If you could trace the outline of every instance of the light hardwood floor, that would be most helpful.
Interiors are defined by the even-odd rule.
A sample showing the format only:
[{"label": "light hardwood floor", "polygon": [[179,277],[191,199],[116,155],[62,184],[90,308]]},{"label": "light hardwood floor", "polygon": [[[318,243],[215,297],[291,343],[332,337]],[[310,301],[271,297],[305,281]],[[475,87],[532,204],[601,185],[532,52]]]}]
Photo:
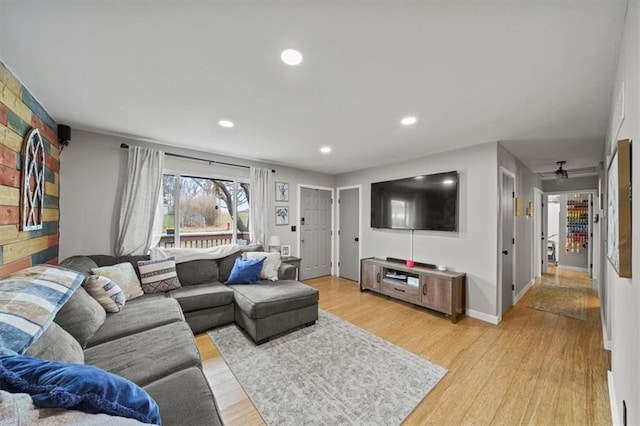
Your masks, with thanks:
[{"label": "light hardwood floor", "polygon": [[[556,275],[546,275],[539,279],[518,304],[508,311],[497,326],[467,317],[454,324],[439,314],[369,292],[360,293],[357,283],[334,277],[323,277],[305,282],[320,290],[320,308],[332,313],[393,343],[447,368],[449,372],[406,419],[405,425],[442,424],[470,424],[609,425],[611,421],[607,383],[608,352],[603,349],[599,302],[594,292],[588,299],[586,322],[528,308],[526,303],[538,289],[542,280],[564,285],[591,287],[591,281],[585,274],[558,270]],[[215,346],[205,333],[197,336],[205,371],[219,404],[223,421],[231,425],[260,425],[264,422],[226,365]]]}]

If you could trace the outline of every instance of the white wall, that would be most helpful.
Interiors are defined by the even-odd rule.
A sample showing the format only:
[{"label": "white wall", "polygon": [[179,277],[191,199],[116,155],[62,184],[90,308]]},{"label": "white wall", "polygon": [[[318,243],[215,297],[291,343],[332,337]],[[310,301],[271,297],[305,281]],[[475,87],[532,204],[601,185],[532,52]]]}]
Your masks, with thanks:
[{"label": "white wall", "polygon": [[[295,232],[291,232],[291,225],[297,225],[297,184],[304,184],[331,187],[335,187],[335,178],[331,175],[205,153],[82,131],[73,131],[72,140],[61,156],[60,191],[60,260],[75,254],[113,254],[116,231],[116,220],[119,211],[120,189],[125,178],[127,155],[127,151],[119,147],[122,142],[132,145],[150,146],[164,151],[206,159],[275,169],[274,181],[290,182],[290,198],[288,203],[278,203],[278,205],[288,205],[290,209],[290,226],[275,226],[275,210],[272,215],[272,230],[275,235],[280,235],[282,244],[292,245],[292,252],[296,253],[298,244]],[[202,174],[211,176],[248,178],[248,169],[221,166],[166,156],[165,168],[194,174]]]},{"label": "white wall", "polygon": [[584,177],[570,178],[559,185],[555,180],[543,180],[543,190],[547,193],[559,193],[571,191],[579,192],[581,191],[594,190],[598,188],[598,176],[588,176]]},{"label": "white wall", "polygon": [[497,168],[497,143],[494,142],[407,161],[348,173],[337,176],[336,186],[362,185],[362,197],[361,218],[363,231],[360,240],[363,257],[393,257],[406,259],[410,257],[410,231],[372,229],[370,225],[371,183],[423,174],[429,174],[457,170],[459,174],[459,233],[416,231],[414,235],[414,261],[448,265],[450,269],[467,273],[467,314],[491,321],[497,321],[497,288],[496,284],[498,187]]},{"label": "white wall", "polygon": [[[618,414],[621,422],[623,400],[626,401],[628,425],[640,425],[640,333],[637,328],[640,323],[640,253],[639,237],[640,209],[634,201],[632,212],[632,279],[620,278],[610,264],[606,261],[605,279],[610,318],[608,326],[611,339],[611,358],[613,385],[613,390],[616,399],[613,408]],[[640,69],[639,65],[640,51],[640,2],[629,2],[612,101],[612,133],[614,138],[609,137],[607,148],[617,139],[630,139],[635,142],[640,141],[639,117],[640,111]],[[632,200],[640,200],[640,150],[635,147],[632,151]],[[615,131],[618,127],[618,117],[613,116],[620,89],[624,83],[625,89],[624,103],[625,107],[625,119],[616,138]],[[604,164],[608,164],[609,158],[607,154],[603,158]]]}]

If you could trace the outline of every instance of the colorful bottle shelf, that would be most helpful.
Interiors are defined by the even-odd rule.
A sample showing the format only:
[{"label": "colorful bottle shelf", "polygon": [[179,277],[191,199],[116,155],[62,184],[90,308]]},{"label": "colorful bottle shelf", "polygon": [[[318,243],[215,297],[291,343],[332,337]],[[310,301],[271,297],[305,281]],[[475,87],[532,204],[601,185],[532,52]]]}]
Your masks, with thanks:
[{"label": "colorful bottle shelf", "polygon": [[582,248],[585,248],[589,241],[589,203],[588,199],[567,200],[567,211],[566,244],[565,248],[568,253],[572,253],[579,254]]}]

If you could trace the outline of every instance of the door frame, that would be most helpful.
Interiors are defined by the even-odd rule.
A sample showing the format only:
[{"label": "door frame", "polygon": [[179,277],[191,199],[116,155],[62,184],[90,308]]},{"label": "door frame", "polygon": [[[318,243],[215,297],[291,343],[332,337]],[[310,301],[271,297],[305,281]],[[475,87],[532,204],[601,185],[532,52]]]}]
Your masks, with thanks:
[{"label": "door frame", "polygon": [[301,251],[300,237],[301,231],[301,226],[300,222],[301,214],[301,196],[302,188],[324,190],[329,191],[331,199],[331,224],[330,228],[331,236],[331,240],[330,244],[331,250],[330,260],[331,264],[331,275],[335,275],[336,262],[335,261],[335,205],[334,201],[335,197],[335,189],[331,187],[326,187],[315,185],[300,183],[297,186],[297,212],[296,227],[297,249],[297,257],[300,257]]},{"label": "door frame", "polygon": [[[358,260],[362,259],[362,222],[361,218],[362,206],[362,187],[361,183],[356,185],[353,185],[337,187],[337,199],[340,200],[340,192],[344,190],[358,189],[358,236],[359,240],[358,249]],[[341,237],[338,233],[337,237],[336,248],[336,257],[338,261],[336,276],[340,277],[340,241]],[[337,211],[336,229],[340,230],[340,215],[341,203],[338,202],[336,207]],[[360,282],[360,269],[358,266],[357,271],[358,282]]]},{"label": "door frame", "polygon": [[594,214],[598,214],[597,210],[600,202],[599,197],[599,193],[597,188],[591,188],[593,189],[575,190],[553,191],[545,193],[545,195],[552,195],[573,194],[577,193],[590,195],[589,214],[588,224],[589,226],[589,243],[588,253],[587,273],[593,280],[594,276],[593,271],[599,271],[602,264],[600,256],[596,256],[596,250],[595,246],[597,237],[597,243],[598,245],[603,237],[599,232],[596,232],[593,223]]},{"label": "door frame", "polygon": [[[532,270],[533,278],[542,276],[543,264],[544,262],[543,247],[542,241],[545,236],[543,232],[543,200],[544,194],[541,189],[534,187],[534,210],[533,214],[534,222],[534,255],[532,260],[534,264]],[[544,250],[544,251],[546,255],[546,250]]]},{"label": "door frame", "polygon": [[[503,218],[502,209],[504,201],[503,198],[503,176],[509,176],[513,181],[514,194],[516,193],[517,187],[516,175],[501,165],[499,168],[499,183],[498,187],[499,193],[499,198],[498,231],[498,246],[497,291],[497,311],[498,323],[502,321],[502,295],[503,290],[502,269],[503,264],[502,251],[504,248],[502,247],[503,233]],[[511,248],[513,252],[512,259],[512,283],[515,287],[516,263],[516,245],[512,244]],[[515,239],[516,234],[515,205],[514,206],[513,234]],[[511,293],[512,303],[513,305],[515,290],[511,289]],[[515,198],[513,198],[511,202],[515,203]]]}]

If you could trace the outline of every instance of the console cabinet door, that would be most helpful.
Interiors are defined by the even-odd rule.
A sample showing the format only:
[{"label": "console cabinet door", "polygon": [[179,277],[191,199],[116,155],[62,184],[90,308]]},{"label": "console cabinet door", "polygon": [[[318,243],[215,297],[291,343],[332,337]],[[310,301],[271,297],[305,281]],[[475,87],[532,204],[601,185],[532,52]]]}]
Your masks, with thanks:
[{"label": "console cabinet door", "polygon": [[422,303],[426,306],[447,314],[451,314],[452,292],[452,286],[451,279],[434,277],[432,276],[422,276]]},{"label": "console cabinet door", "polygon": [[374,289],[379,291],[381,287],[381,267],[373,263],[363,261],[361,264],[361,283],[360,285],[361,289],[367,288]]}]

